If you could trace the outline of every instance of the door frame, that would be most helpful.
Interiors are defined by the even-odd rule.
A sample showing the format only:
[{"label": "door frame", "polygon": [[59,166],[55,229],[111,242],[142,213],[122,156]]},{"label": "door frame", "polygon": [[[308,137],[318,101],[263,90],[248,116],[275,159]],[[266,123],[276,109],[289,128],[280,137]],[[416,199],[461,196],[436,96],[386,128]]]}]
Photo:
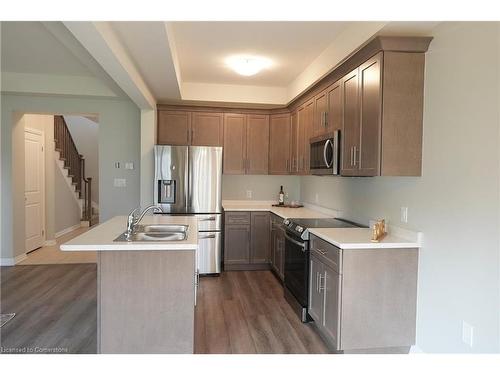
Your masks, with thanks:
[{"label": "door frame", "polygon": [[[46,219],[45,215],[46,207],[46,198],[45,194],[46,188],[45,184],[46,180],[45,171],[46,158],[45,154],[46,150],[46,144],[45,133],[44,131],[28,127],[24,127],[24,134],[30,133],[42,136],[42,155],[43,159],[41,165],[42,163],[41,178],[41,201],[42,211],[41,215],[42,219],[42,232],[43,230],[42,239],[43,241],[42,246],[45,246],[46,238]],[[25,244],[25,254],[34,250],[26,250],[26,240],[24,240]],[[24,190],[23,194],[25,194],[26,185],[26,181],[24,180]],[[26,158],[25,163],[24,167],[26,168]]]}]

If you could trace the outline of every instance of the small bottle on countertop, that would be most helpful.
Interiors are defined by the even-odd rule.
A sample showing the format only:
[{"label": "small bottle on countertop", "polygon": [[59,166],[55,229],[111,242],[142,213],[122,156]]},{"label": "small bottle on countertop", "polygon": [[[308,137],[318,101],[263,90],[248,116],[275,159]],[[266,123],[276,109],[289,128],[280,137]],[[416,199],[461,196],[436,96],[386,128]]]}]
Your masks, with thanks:
[{"label": "small bottle on countertop", "polygon": [[279,193],[279,197],[278,204],[280,205],[284,205],[284,195],[283,186],[281,186],[280,189]]}]

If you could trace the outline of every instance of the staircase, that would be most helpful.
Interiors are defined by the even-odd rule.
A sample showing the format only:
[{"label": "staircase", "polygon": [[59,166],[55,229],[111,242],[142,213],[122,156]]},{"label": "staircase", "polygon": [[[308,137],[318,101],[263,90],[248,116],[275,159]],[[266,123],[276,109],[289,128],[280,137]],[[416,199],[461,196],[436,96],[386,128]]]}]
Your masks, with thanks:
[{"label": "staircase", "polygon": [[54,135],[56,156],[59,160],[59,164],[63,171],[63,175],[68,179],[71,186],[75,193],[75,198],[77,199],[81,209],[81,217],[82,225],[87,226],[91,226],[98,222],[98,215],[96,211],[92,206],[91,194],[92,186],[92,178],[85,175],[85,159],[78,151],[63,116],[54,116]]}]

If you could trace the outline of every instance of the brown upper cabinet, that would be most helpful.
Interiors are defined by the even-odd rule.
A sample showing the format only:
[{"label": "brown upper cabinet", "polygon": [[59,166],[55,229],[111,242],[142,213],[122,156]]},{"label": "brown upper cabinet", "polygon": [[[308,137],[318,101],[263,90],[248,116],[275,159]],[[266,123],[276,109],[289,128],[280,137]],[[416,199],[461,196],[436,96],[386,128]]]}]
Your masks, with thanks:
[{"label": "brown upper cabinet", "polygon": [[341,165],[341,174],[345,176],[421,176],[423,91],[424,73],[424,54],[403,52],[379,52],[341,79],[343,115]]},{"label": "brown upper cabinet", "polygon": [[224,116],[224,139],[223,162],[223,173],[228,174],[245,174],[246,170],[246,115],[243,114],[227,113]]},{"label": "brown upper cabinet", "polygon": [[310,143],[309,141],[312,136],[313,132],[314,108],[315,102],[314,100],[310,100],[298,109],[298,116],[296,148],[294,162],[293,164],[295,173],[302,175],[309,174],[310,154]]},{"label": "brown upper cabinet", "polygon": [[339,80],[328,87],[319,94],[314,97],[314,119],[312,136],[316,137],[330,133],[336,130],[340,130],[342,127],[342,92],[341,81]]},{"label": "brown upper cabinet", "polygon": [[225,174],[268,174],[269,148],[269,115],[264,115],[254,114],[226,113],[224,116],[224,152],[223,161],[224,165],[223,170]]},{"label": "brown upper cabinet", "polygon": [[223,118],[222,113],[210,112],[170,111],[172,110],[158,110],[158,133],[157,144],[176,145],[211,146],[222,146],[223,142]]},{"label": "brown upper cabinet", "polygon": [[222,113],[202,112],[192,112],[191,135],[191,145],[196,146],[223,146],[223,117]]},{"label": "brown upper cabinet", "polygon": [[291,117],[289,113],[270,115],[269,156],[269,174],[275,174],[279,175],[288,174],[291,172],[290,165],[291,136]]},{"label": "brown upper cabinet", "polygon": [[183,111],[160,110],[158,113],[157,140],[157,144],[172,145],[189,145],[190,140],[191,118],[191,112]]}]

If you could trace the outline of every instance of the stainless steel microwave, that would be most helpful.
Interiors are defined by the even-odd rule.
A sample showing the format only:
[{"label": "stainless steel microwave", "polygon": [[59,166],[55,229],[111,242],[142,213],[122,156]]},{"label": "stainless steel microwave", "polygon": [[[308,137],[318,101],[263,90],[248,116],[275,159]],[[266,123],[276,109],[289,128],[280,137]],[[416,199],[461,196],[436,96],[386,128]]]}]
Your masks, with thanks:
[{"label": "stainless steel microwave", "polygon": [[339,173],[340,161],[339,163],[340,155],[340,130],[333,131],[334,132],[319,138],[315,138],[311,139],[310,148],[310,170],[311,174],[320,175],[338,175]]}]

